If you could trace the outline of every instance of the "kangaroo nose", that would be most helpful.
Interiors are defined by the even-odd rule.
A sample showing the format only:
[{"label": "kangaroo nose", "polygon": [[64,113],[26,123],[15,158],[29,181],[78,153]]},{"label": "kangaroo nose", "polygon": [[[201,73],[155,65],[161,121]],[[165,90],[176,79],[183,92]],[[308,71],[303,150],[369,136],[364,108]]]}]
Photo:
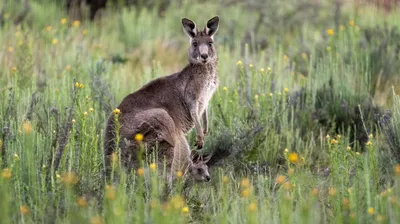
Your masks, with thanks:
[{"label": "kangaroo nose", "polygon": [[208,58],[208,54],[201,54],[201,58],[205,60],[206,59]]},{"label": "kangaroo nose", "polygon": [[211,179],[210,176],[206,176],[206,180],[208,183]]}]

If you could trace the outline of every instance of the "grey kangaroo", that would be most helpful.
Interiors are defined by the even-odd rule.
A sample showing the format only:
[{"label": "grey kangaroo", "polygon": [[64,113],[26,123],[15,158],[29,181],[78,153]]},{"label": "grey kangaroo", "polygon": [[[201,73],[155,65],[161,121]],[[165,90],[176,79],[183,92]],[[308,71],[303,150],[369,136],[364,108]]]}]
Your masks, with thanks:
[{"label": "grey kangaroo", "polygon": [[[211,181],[207,165],[208,158],[192,160],[191,151],[185,136],[194,126],[196,131],[196,148],[202,148],[205,136],[208,132],[208,119],[207,110],[208,104],[218,85],[217,64],[217,56],[214,44],[214,36],[218,29],[220,17],[216,16],[209,20],[203,30],[199,30],[194,22],[186,18],[182,19],[183,30],[190,37],[189,64],[181,71],[152,81],[133,93],[125,97],[117,108],[121,111],[118,120],[120,124],[120,134],[121,140],[119,144],[121,160],[126,168],[136,168],[140,165],[138,160],[139,150],[138,144],[134,139],[136,134],[141,133],[144,137],[143,142],[148,148],[158,148],[157,153],[159,159],[158,163],[160,168],[165,158],[168,180],[171,181],[177,172],[181,171],[197,181]],[[110,167],[110,156],[116,148],[115,141],[115,131],[114,116],[113,113],[108,119],[105,132],[105,153],[106,169]],[[201,124],[201,118],[203,122],[203,128]]]}]

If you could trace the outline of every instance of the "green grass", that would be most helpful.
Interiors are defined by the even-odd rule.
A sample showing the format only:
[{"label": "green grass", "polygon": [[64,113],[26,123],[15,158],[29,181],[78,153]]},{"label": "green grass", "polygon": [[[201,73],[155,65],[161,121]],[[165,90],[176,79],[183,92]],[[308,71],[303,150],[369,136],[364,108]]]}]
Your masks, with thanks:
[{"label": "green grass", "polygon": [[[61,23],[62,18],[68,18],[64,9],[51,1],[31,1],[31,12],[23,23],[17,26],[11,21],[23,7],[12,3],[4,4],[4,23],[0,31],[0,211],[1,223],[284,223],[398,223],[400,219],[400,176],[399,172],[400,122],[400,105],[397,50],[400,38],[396,30],[400,28],[399,12],[395,10],[386,15],[375,7],[344,5],[340,22],[342,26],[336,31],[330,1],[322,1],[316,16],[300,10],[289,20],[283,20],[296,6],[295,1],[274,2],[267,8],[259,8],[266,11],[265,24],[257,33],[252,33],[259,14],[244,9],[247,3],[229,4],[206,2],[202,4],[183,1],[180,5],[172,4],[160,19],[156,9],[109,8],[101,19],[92,23],[87,21]],[[167,202],[161,200],[164,190],[163,178],[146,166],[144,176],[125,172],[116,165],[117,184],[112,185],[103,178],[103,137],[106,118],[124,97],[155,78],[178,71],[186,64],[188,41],[180,25],[181,16],[191,18],[201,26],[216,13],[221,17],[220,29],[215,37],[219,60],[220,85],[210,104],[210,132],[205,141],[205,150],[230,149],[235,154],[211,170],[212,183],[193,185],[184,199],[180,192],[182,184],[179,180]],[[378,126],[371,111],[375,105],[381,106],[380,118],[384,109],[391,109],[391,118],[385,127]],[[354,139],[360,132],[368,137],[366,147]],[[194,146],[195,135],[193,131],[187,137]],[[263,39],[269,42],[265,48],[259,44]],[[60,166],[55,170],[56,158],[60,158]],[[335,29],[332,36],[327,34],[327,29]],[[355,112],[355,108],[361,108],[361,116]],[[127,62],[115,63],[118,58]],[[382,31],[386,26],[391,32]],[[248,31],[251,38],[245,39]]]}]

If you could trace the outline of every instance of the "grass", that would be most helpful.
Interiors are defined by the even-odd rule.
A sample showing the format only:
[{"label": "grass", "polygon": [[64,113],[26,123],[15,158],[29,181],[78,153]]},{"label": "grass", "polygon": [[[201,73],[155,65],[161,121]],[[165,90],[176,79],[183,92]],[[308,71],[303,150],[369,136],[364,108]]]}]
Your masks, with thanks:
[{"label": "grass", "polygon": [[[3,23],[0,32],[0,199],[0,215],[3,223],[184,223],[375,223],[397,223],[400,219],[400,144],[400,107],[398,70],[399,14],[395,9],[388,14],[368,5],[357,7],[351,4],[344,4],[339,29],[335,28],[331,3],[323,0],[317,14],[299,11],[289,20],[284,20],[297,5],[290,1],[266,8],[266,25],[251,33],[258,18],[251,9],[243,10],[247,3],[230,4],[224,7],[222,3],[174,3],[166,10],[164,18],[158,18],[157,9],[108,8],[101,19],[95,22],[70,20],[63,9],[51,1],[31,1],[31,12],[22,24],[14,25],[12,20],[23,7],[12,3],[4,3]],[[205,143],[206,150],[229,150],[232,155],[224,160],[222,165],[212,167],[212,183],[194,185],[185,199],[180,193],[182,182],[178,182],[168,201],[161,200],[164,188],[163,178],[147,165],[141,171],[128,174],[116,166],[115,171],[121,180],[116,184],[108,183],[103,176],[103,132],[106,118],[125,96],[155,78],[178,71],[187,63],[187,41],[180,24],[180,17],[190,17],[201,26],[205,23],[204,10],[209,18],[218,13],[221,18],[220,28],[215,38],[218,52],[220,85],[210,104],[210,132]],[[192,131],[187,137],[194,146],[195,135]],[[266,48],[259,43],[267,40]],[[245,38],[249,31],[251,39]],[[386,108],[391,114],[384,114]]]}]

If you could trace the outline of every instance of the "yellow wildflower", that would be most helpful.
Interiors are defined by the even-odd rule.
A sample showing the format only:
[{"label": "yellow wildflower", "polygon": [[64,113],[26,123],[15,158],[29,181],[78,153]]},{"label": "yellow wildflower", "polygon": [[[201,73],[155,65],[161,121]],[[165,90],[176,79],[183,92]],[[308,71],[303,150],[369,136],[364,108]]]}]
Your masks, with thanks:
[{"label": "yellow wildflower", "polygon": [[318,188],[314,188],[311,193],[313,197],[314,195],[314,197],[318,196],[319,192],[319,189]]},{"label": "yellow wildflower", "polygon": [[241,187],[246,188],[250,186],[250,182],[249,179],[245,178],[244,177],[241,181]]},{"label": "yellow wildflower", "polygon": [[335,196],[337,192],[335,188],[331,187],[332,188],[329,188],[328,194],[332,197],[334,197]]},{"label": "yellow wildflower", "polygon": [[292,189],[293,185],[291,183],[287,182],[286,181],[283,185],[284,189],[288,190]]},{"label": "yellow wildflower", "polygon": [[370,142],[369,140],[366,144],[367,146],[371,146],[372,144],[371,140]]},{"label": "yellow wildflower", "polygon": [[267,70],[269,74],[272,70],[269,66],[267,69]]},{"label": "yellow wildflower", "polygon": [[176,175],[179,179],[180,178],[183,176],[183,172],[181,171],[177,171]]},{"label": "yellow wildflower", "polygon": [[17,70],[17,68],[16,67],[12,67],[12,71],[16,72]]},{"label": "yellow wildflower", "polygon": [[80,25],[80,21],[79,20],[75,20],[73,23],[74,28],[75,27],[79,27]]},{"label": "yellow wildflower", "polygon": [[371,139],[373,138],[373,134],[369,134],[368,138]]},{"label": "yellow wildflower", "polygon": [[264,68],[261,68],[260,71],[261,74],[263,75],[265,72]]},{"label": "yellow wildflower", "polygon": [[326,49],[329,53],[332,49],[331,46],[327,46]]},{"label": "yellow wildflower", "polygon": [[113,110],[114,115],[119,115],[121,113],[119,109],[117,108]]},{"label": "yellow wildflower", "polygon": [[349,25],[353,27],[354,25],[355,27],[355,24],[354,20],[350,20],[349,23]]},{"label": "yellow wildflower", "polygon": [[396,175],[399,176],[400,176],[400,164],[396,164],[398,165],[395,165],[394,170]]},{"label": "yellow wildflower", "polygon": [[351,149],[350,145],[349,147],[348,145],[346,148],[347,151],[350,151]]},{"label": "yellow wildflower", "polygon": [[298,154],[294,152],[293,152],[289,154],[288,158],[289,162],[294,163],[292,164],[296,164],[298,161]]},{"label": "yellow wildflower", "polygon": [[370,207],[369,207],[367,211],[369,215],[374,215],[375,213],[375,212],[374,208]]},{"label": "yellow wildflower", "polygon": [[60,22],[62,23],[60,24],[64,24],[63,25],[67,23],[67,19],[66,18],[62,18]]},{"label": "yellow wildflower", "polygon": [[29,135],[32,131],[32,126],[30,122],[24,122],[23,125],[23,129],[25,134]]},{"label": "yellow wildflower", "polygon": [[225,85],[223,88],[223,91],[227,91],[227,87]]},{"label": "yellow wildflower", "polygon": [[71,70],[71,66],[69,65],[68,64],[65,68],[66,72],[67,71]]},{"label": "yellow wildflower", "polygon": [[82,196],[78,198],[77,201],[78,206],[83,207],[87,207],[87,202],[85,198],[85,197]]},{"label": "yellow wildflower", "polygon": [[143,134],[139,133],[138,132],[135,136],[135,140],[139,143],[143,141],[144,137]]},{"label": "yellow wildflower", "polygon": [[239,60],[236,64],[238,66],[242,66],[243,65],[242,61]]},{"label": "yellow wildflower", "polygon": [[81,83],[79,86],[79,88],[82,88],[80,89],[84,88],[84,84]]},{"label": "yellow wildflower", "polygon": [[138,168],[137,173],[139,176],[143,176],[144,174],[144,168]]},{"label": "yellow wildflower", "polygon": [[229,182],[229,178],[227,176],[223,176],[222,178],[222,182],[225,184]]},{"label": "yellow wildflower", "polygon": [[337,144],[338,141],[336,139],[332,139],[331,142],[332,146],[333,145]]},{"label": "yellow wildflower", "polygon": [[73,172],[68,172],[66,173],[61,176],[61,180],[64,184],[68,186],[76,184],[78,181],[78,176]]},{"label": "yellow wildflower", "polygon": [[85,111],[83,114],[84,116],[88,116],[88,112]]},{"label": "yellow wildflower", "polygon": [[328,135],[326,135],[325,139],[326,137],[326,139],[330,139],[329,133]]},{"label": "yellow wildflower", "polygon": [[186,206],[181,209],[182,213],[188,214],[189,212],[189,208]]},{"label": "yellow wildflower", "polygon": [[359,156],[361,154],[359,152],[355,152],[357,153],[355,154]]},{"label": "yellow wildflower", "polygon": [[248,209],[250,212],[254,212],[257,211],[257,204],[255,203],[250,203],[248,207]]},{"label": "yellow wildflower", "polygon": [[282,184],[286,181],[286,177],[282,175],[278,175],[276,178],[276,183],[281,184]]},{"label": "yellow wildflower", "polygon": [[288,61],[289,59],[290,58],[286,55],[284,55],[283,58],[284,61]]},{"label": "yellow wildflower", "polygon": [[89,109],[90,112],[94,112],[94,109],[92,108]]},{"label": "yellow wildflower", "polygon": [[4,169],[3,170],[1,175],[3,179],[7,179],[7,180],[11,179],[12,175],[12,171],[11,173],[10,169],[6,168]]},{"label": "yellow wildflower", "polygon": [[76,120],[74,119],[72,119],[71,123],[72,121],[72,124],[76,123]]},{"label": "yellow wildflower", "polygon": [[21,206],[20,207],[20,212],[22,215],[26,215],[30,213],[30,210],[28,206],[27,205],[23,205]]},{"label": "yellow wildflower", "polygon": [[334,30],[333,29],[329,29],[328,28],[327,33],[329,36],[333,36],[334,34]]},{"label": "yellow wildflower", "polygon": [[84,36],[87,35],[88,31],[89,30],[85,29],[82,31],[82,33]]},{"label": "yellow wildflower", "polygon": [[156,171],[156,167],[157,167],[155,163],[151,163],[149,166],[150,168],[153,172]]},{"label": "yellow wildflower", "polygon": [[253,68],[254,67],[253,64],[249,64],[249,68]]},{"label": "yellow wildflower", "polygon": [[273,95],[273,93],[269,93],[269,96],[272,97]]},{"label": "yellow wildflower", "polygon": [[51,31],[52,30],[52,26],[46,26],[45,30],[47,31]]},{"label": "yellow wildflower", "polygon": [[115,187],[113,187],[109,185],[108,185],[104,188],[106,189],[105,196],[108,200],[114,200],[116,196],[116,192],[114,188]]},{"label": "yellow wildflower", "polygon": [[11,47],[8,47],[8,52],[12,53],[14,51],[13,47],[9,46]]},{"label": "yellow wildflower", "polygon": [[290,92],[289,91],[289,90],[286,86],[284,89],[285,94],[286,93]]},{"label": "yellow wildflower", "polygon": [[255,94],[254,99],[257,101],[259,97],[259,95],[257,94]]},{"label": "yellow wildflower", "polygon": [[245,198],[249,196],[250,194],[250,189],[244,189],[243,191],[242,189],[241,195],[244,199]]}]

